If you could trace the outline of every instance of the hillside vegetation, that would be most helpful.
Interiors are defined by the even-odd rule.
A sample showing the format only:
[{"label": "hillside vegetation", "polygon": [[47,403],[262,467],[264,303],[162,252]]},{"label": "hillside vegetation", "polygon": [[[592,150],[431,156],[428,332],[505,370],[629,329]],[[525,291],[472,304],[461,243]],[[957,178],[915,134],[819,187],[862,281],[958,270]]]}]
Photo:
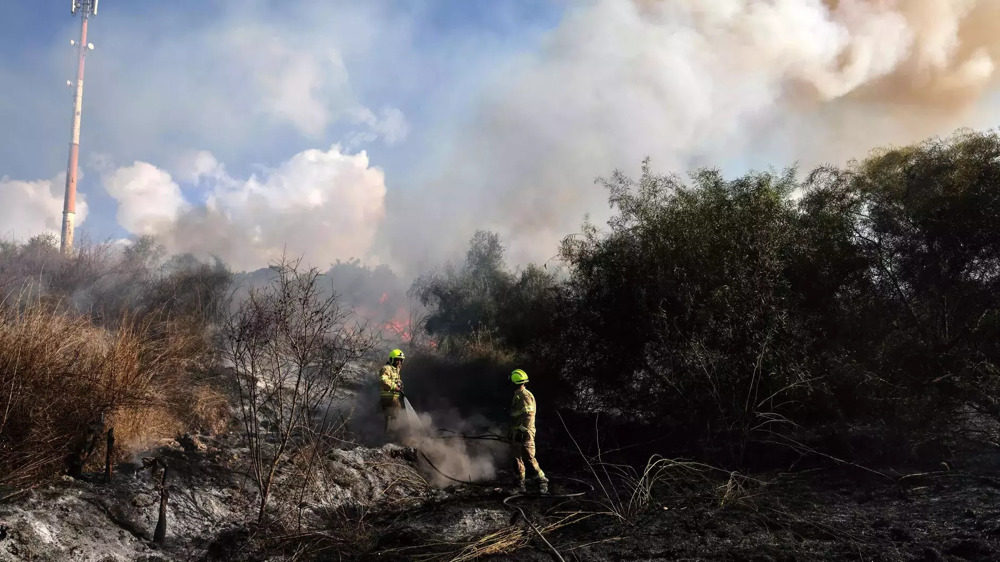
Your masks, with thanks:
[{"label": "hillside vegetation", "polygon": [[54,237],[37,237],[24,244],[7,243],[0,247],[0,287],[5,292],[0,319],[0,488],[25,485],[50,478],[66,470],[79,471],[87,461],[105,462],[104,431],[114,426],[120,461],[149,446],[158,438],[172,437],[193,428],[217,430],[229,422],[229,401],[214,373],[216,362],[215,324],[222,310],[230,275],[221,264],[203,264],[182,256],[168,259],[153,241],[145,238],[124,249],[106,245],[86,245],[71,258],[60,254]]}]

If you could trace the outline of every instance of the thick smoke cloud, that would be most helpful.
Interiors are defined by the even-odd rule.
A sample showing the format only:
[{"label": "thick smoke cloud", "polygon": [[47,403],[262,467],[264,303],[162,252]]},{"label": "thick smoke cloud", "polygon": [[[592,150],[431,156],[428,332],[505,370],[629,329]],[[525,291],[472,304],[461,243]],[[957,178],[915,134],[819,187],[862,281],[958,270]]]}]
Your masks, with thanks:
[{"label": "thick smoke cloud", "polygon": [[[549,259],[560,237],[576,231],[585,212],[599,220],[608,212],[604,193],[592,180],[617,168],[636,172],[641,159],[649,154],[657,169],[681,172],[695,164],[744,168],[748,162],[810,165],[854,157],[880,143],[916,141],[926,135],[945,132],[973,118],[972,109],[997,83],[996,61],[1000,60],[1000,4],[991,0],[717,0],[592,0],[573,7],[539,52],[518,59],[497,73],[474,121],[450,143],[456,148],[434,166],[438,173],[412,197],[389,202],[408,218],[389,232],[391,247],[432,259],[454,255],[477,227],[495,229],[510,242],[513,261]],[[443,218],[444,227],[419,229],[414,226]]]},{"label": "thick smoke cloud", "polygon": [[180,186],[170,174],[147,163],[139,162],[106,174],[103,181],[106,191],[119,203],[118,222],[133,234],[153,234],[172,252],[189,253],[199,257],[218,256],[237,269],[251,270],[266,266],[287,251],[290,257],[303,257],[306,263],[314,265],[332,264],[339,257],[361,255],[366,252],[384,215],[385,181],[383,172],[371,166],[366,153],[349,154],[334,146],[327,151],[309,150],[299,153],[277,167],[243,180],[231,177],[209,152],[195,153],[180,176],[199,185],[193,192],[203,200],[191,202],[185,199]]},{"label": "thick smoke cloud", "polygon": [[[576,231],[587,212],[599,223],[608,212],[604,191],[592,181],[618,167],[634,173],[643,157],[651,155],[658,170],[679,171],[705,163],[740,172],[749,166],[838,163],[878,144],[910,142],[966,124],[982,126],[983,100],[996,91],[1000,53],[1000,3],[989,0],[587,0],[563,3],[567,11],[541,44],[518,53],[454,36],[450,45],[418,49],[420,10],[392,10],[387,3],[243,2],[216,2],[210,18],[188,22],[181,11],[139,23],[127,10],[107,10],[94,24],[100,47],[89,69],[84,151],[101,151],[125,166],[100,170],[104,188],[118,203],[117,222],[131,233],[159,234],[171,250],[218,254],[239,269],[259,269],[285,249],[321,268],[350,257],[390,264],[403,278],[460,255],[474,230],[495,229],[510,245],[510,262],[547,261],[560,238]],[[7,230],[22,236],[31,229],[58,232],[62,182],[31,182],[2,192],[34,209],[9,218]],[[250,176],[251,162],[272,161],[276,150],[300,153],[276,168]],[[382,140],[372,163],[359,149]],[[25,78],[13,70],[1,69],[13,84]],[[393,173],[385,180],[376,165],[388,165]],[[69,62],[64,45],[52,59]],[[339,138],[342,148],[324,149]]]},{"label": "thick smoke cloud", "polygon": [[[982,0],[912,0],[889,2],[826,0],[825,5],[851,29],[863,29],[873,37],[872,46],[876,35],[886,35],[891,48],[890,69],[872,82],[864,84],[854,95],[856,100],[884,105],[891,104],[917,110],[927,110],[945,114],[964,109],[981,98],[997,81],[997,65],[1000,60],[1000,36],[996,33],[1000,4]],[[865,23],[869,13],[885,19],[894,18],[903,29],[896,37],[888,35],[891,29]],[[851,46],[846,65],[854,65],[875,55],[861,46]],[[916,111],[909,114],[910,120],[917,121],[922,117]]]},{"label": "thick smoke cloud", "polygon": [[[0,223],[2,230],[0,234],[5,238],[25,239],[32,236],[46,234],[59,236],[61,229],[62,212],[64,202],[65,172],[50,180],[28,181],[11,180],[7,177],[0,177]],[[76,204],[76,214],[75,221],[77,225],[84,223],[89,212],[85,196],[78,194]]]}]

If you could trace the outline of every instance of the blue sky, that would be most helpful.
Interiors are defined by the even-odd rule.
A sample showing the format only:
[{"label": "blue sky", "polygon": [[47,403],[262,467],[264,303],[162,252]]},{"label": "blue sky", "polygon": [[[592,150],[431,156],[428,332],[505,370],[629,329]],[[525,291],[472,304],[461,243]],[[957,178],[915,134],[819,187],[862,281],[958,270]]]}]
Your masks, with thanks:
[{"label": "blue sky", "polygon": [[[414,272],[457,254],[476,228],[496,229],[510,245],[514,261],[546,260],[560,238],[575,231],[587,212],[599,222],[609,213],[604,194],[593,180],[618,168],[634,173],[646,155],[665,173],[708,164],[734,175],[750,168],[845,161],[881,144],[912,142],[962,126],[990,127],[997,115],[996,62],[1000,57],[1000,33],[982,33],[984,22],[1000,21],[1000,7],[986,0],[973,1],[960,13],[946,0],[917,0],[898,9],[867,0],[831,10],[819,1],[736,0],[718,5],[686,0],[452,0],[347,2],[336,0],[104,0],[91,25],[81,152],[81,233],[96,240],[154,233],[173,251],[220,255],[238,268],[260,267],[284,248],[320,265],[352,256]],[[80,27],[64,0],[9,0],[0,31],[0,233],[17,238],[58,230],[70,119],[74,52],[69,43]],[[924,19],[913,6],[938,14]]]},{"label": "blue sky", "polygon": [[[128,235],[114,220],[115,202],[101,189],[99,176],[90,164],[95,154],[106,155],[123,164],[138,159],[164,165],[182,149],[210,150],[223,160],[231,173],[248,176],[257,164],[274,165],[305,149],[328,146],[344,139],[357,125],[334,119],[317,134],[304,135],[288,124],[268,124],[245,131],[260,131],[251,142],[231,143],[224,131],[207,130],[190,113],[178,112],[175,124],[147,129],[120,126],[117,115],[171,113],[171,98],[185,96],[164,80],[163,94],[154,106],[137,107],[142,101],[127,97],[143,82],[160,80],[158,63],[165,61],[172,76],[185,74],[185,59],[199,54],[183,41],[187,37],[214,33],[220,21],[233,30],[250,21],[286,31],[306,27],[342,50],[353,96],[364,106],[398,108],[404,114],[411,133],[391,146],[383,142],[364,143],[373,161],[391,175],[410,169],[427,154],[418,137],[428,125],[460,120],[491,60],[532,48],[544,32],[558,24],[561,8],[557,3],[541,1],[419,3],[403,1],[374,2],[361,14],[347,2],[240,2],[225,0],[182,0],[170,3],[105,0],[90,24],[90,39],[98,48],[88,56],[81,155],[83,176],[80,188],[93,209],[82,229],[95,238]],[[80,19],[70,14],[67,2],[14,0],[0,23],[0,83],[4,83],[4,100],[0,105],[0,125],[7,132],[0,141],[0,176],[21,179],[49,178],[65,168],[72,90],[63,84],[75,75],[75,56],[68,40],[78,37]],[[189,79],[211,81],[215,72],[226,71],[190,62]],[[344,20],[308,21],[318,5],[323,15],[333,16],[341,9],[350,14]],[[367,25],[349,28],[364,18]]]}]

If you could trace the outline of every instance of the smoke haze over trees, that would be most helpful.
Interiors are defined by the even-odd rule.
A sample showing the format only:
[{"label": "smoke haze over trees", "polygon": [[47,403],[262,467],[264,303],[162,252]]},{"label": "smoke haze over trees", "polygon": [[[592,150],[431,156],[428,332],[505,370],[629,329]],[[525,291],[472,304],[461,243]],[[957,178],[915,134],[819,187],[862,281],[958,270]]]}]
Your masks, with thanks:
[{"label": "smoke haze over trees", "polygon": [[517,275],[504,266],[501,241],[494,233],[476,234],[464,265],[417,281],[413,290],[430,309],[426,327],[436,337],[462,341],[456,348],[472,348],[488,333],[491,345],[527,364],[541,396],[578,411],[602,412],[618,418],[680,427],[689,440],[717,438],[783,440],[803,430],[844,423],[874,425],[881,431],[921,432],[959,425],[971,414],[973,428],[981,426],[984,415],[998,421],[1000,314],[997,307],[1000,279],[1000,135],[962,131],[949,138],[901,148],[876,150],[869,158],[841,167],[820,167],[803,176],[796,171],[752,173],[730,180],[711,168],[693,173],[688,181],[676,175],[658,175],[647,161],[638,180],[617,172],[603,181],[615,213],[605,229],[585,222],[581,234],[564,238],[560,251],[566,275],[550,275],[533,265]]}]

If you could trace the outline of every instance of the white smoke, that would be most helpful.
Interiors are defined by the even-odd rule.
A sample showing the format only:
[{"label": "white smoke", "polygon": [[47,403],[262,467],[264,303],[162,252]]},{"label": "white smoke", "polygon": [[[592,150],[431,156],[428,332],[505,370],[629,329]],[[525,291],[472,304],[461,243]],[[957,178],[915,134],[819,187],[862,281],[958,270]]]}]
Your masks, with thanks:
[{"label": "white smoke", "polygon": [[156,235],[172,252],[189,252],[201,257],[218,256],[235,268],[249,270],[265,266],[285,252],[294,257],[302,256],[307,264],[324,267],[343,256],[364,256],[384,215],[385,179],[382,171],[370,166],[366,152],[346,154],[336,145],[327,151],[313,149],[299,153],[277,167],[244,180],[231,177],[209,152],[196,153],[179,175],[204,187],[199,192],[204,201],[185,201],[180,187],[169,173],[143,162],[105,174],[103,181],[106,190],[119,204],[119,223],[132,233]]},{"label": "white smoke", "polygon": [[[113,11],[101,22],[105,56],[94,66],[89,114],[91,143],[134,165],[103,173],[106,190],[119,202],[119,220],[129,232],[160,234],[173,250],[217,254],[240,268],[259,268],[285,248],[322,266],[339,258],[371,256],[374,230],[380,228],[378,255],[391,250],[394,268],[452,257],[461,252],[474,229],[495,229],[510,245],[511,262],[548,260],[560,238],[576,231],[586,212],[598,222],[608,214],[605,192],[592,181],[619,168],[634,174],[647,154],[658,171],[679,171],[705,164],[741,171],[752,165],[840,163],[879,144],[910,142],[975,122],[977,104],[995,89],[1000,48],[1000,2],[988,0],[585,0],[567,3],[563,19],[537,49],[503,59],[502,53],[472,52],[471,43],[459,41],[461,49],[415,50],[409,12],[389,13],[369,3],[338,4],[296,0],[277,11],[265,3],[222,2],[231,9],[203,25],[181,27],[175,42],[148,42],[149,31]],[[277,168],[249,178],[234,178],[214,154],[257,160],[286,140],[325,138],[338,123],[344,148],[305,151]],[[380,138],[396,152],[419,150],[396,161],[420,163],[391,180],[398,188],[386,198],[384,177],[356,148]],[[477,63],[433,90],[415,69],[447,50],[452,64]],[[410,136],[410,122],[394,105],[417,105],[406,94],[436,92],[418,101],[432,118],[419,132],[421,143],[401,143]],[[470,92],[467,82],[480,77],[470,116],[442,91]],[[177,161],[178,151],[192,146],[210,147],[212,152],[189,152]],[[380,109],[369,108],[363,94],[379,99]],[[158,70],[134,80],[138,68]],[[59,207],[49,220],[58,232]],[[388,67],[387,59],[407,61]]]},{"label": "white smoke", "polygon": [[467,441],[461,437],[461,433],[468,430],[473,426],[463,423],[457,433],[443,436],[436,429],[434,417],[428,413],[407,411],[398,422],[390,425],[390,430],[401,444],[414,448],[422,454],[421,465],[427,460],[431,465],[424,470],[428,481],[439,487],[455,485],[456,481],[467,482],[487,481],[495,479],[497,475],[498,461],[505,456],[507,447],[496,441]]},{"label": "white smoke", "polygon": [[221,37],[209,39],[211,44],[218,47],[215,54],[231,74],[247,77],[242,86],[253,91],[252,111],[268,118],[290,123],[305,135],[318,138],[333,121],[348,112],[344,108],[358,107],[354,101],[348,73],[339,50],[331,45],[311,45],[293,40],[294,35],[278,36],[270,25],[246,22],[239,26],[227,29]]},{"label": "white smoke", "polygon": [[[459,133],[448,156],[432,163],[434,178],[402,200],[390,200],[390,211],[407,219],[390,225],[390,247],[433,259],[456,254],[476,228],[496,229],[510,244],[513,261],[546,261],[560,238],[577,230],[585,212],[599,220],[608,214],[605,193],[593,180],[620,168],[634,174],[647,154],[658,171],[682,172],[696,164],[744,169],[748,160],[774,165],[839,163],[884,143],[915,142],[930,134],[945,133],[975,117],[969,112],[997,82],[996,62],[1000,57],[1000,1],[979,0],[592,0],[574,5],[538,52],[514,61],[496,73],[473,123]],[[447,230],[415,228],[433,217],[448,217]]]},{"label": "white smoke", "polygon": [[387,145],[393,145],[404,139],[409,134],[409,125],[403,113],[398,109],[389,107],[382,110],[380,117],[367,108],[359,108],[354,115],[354,122],[367,126],[367,130],[359,131],[349,135],[348,145],[359,145],[373,142],[381,136]]},{"label": "white smoke", "polygon": [[[60,235],[65,186],[65,172],[50,180],[25,181],[13,180],[5,176],[0,177],[0,223],[3,237],[23,239],[42,234]],[[75,224],[80,225],[87,219],[88,207],[84,193],[77,193]]]}]

